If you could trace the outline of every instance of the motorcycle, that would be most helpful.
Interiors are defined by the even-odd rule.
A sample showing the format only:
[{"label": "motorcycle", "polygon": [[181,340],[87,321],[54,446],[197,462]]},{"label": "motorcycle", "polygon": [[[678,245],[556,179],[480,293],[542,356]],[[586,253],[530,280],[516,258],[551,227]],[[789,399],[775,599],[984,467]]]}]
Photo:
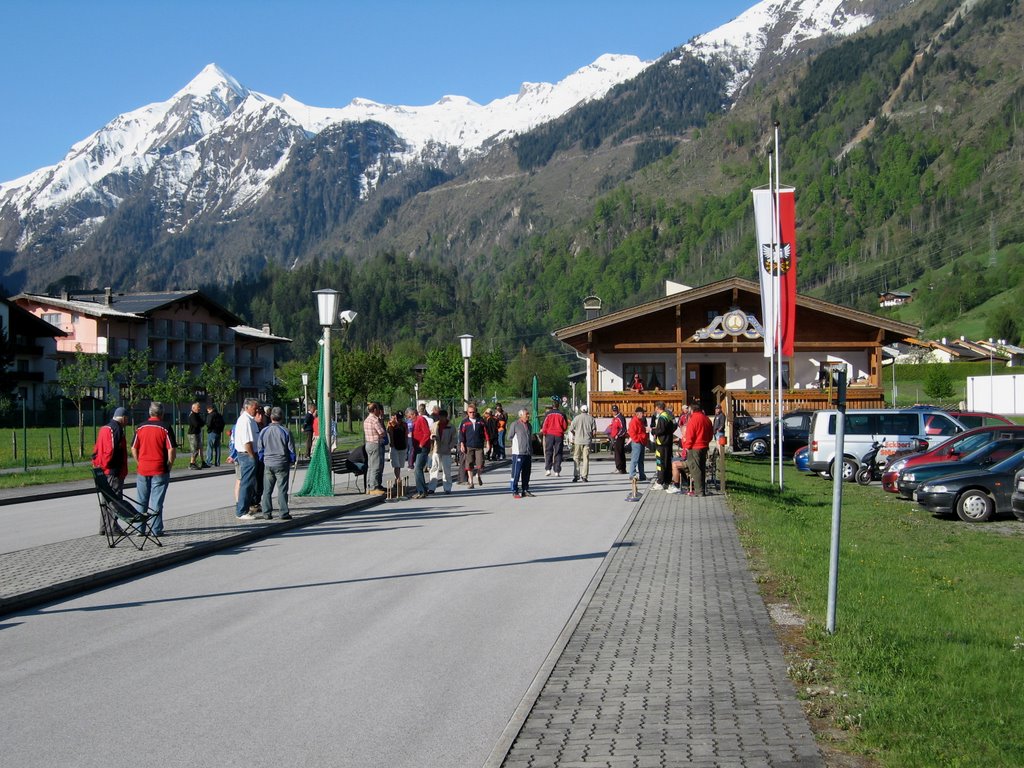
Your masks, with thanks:
[{"label": "motorcycle", "polygon": [[881,441],[874,441],[871,448],[865,453],[861,460],[860,465],[855,475],[856,482],[860,485],[866,486],[875,480],[881,480],[883,472],[882,468],[879,464],[877,458],[882,445]]}]

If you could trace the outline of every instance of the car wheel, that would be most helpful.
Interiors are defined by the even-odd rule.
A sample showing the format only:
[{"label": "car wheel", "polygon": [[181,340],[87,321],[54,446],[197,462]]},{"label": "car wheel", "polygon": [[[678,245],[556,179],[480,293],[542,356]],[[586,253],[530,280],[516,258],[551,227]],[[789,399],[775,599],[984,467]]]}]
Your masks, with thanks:
[{"label": "car wheel", "polygon": [[766,441],[762,439],[756,439],[751,443],[749,451],[755,456],[762,457],[768,455],[768,445]]},{"label": "car wheel", "polygon": [[994,512],[994,502],[985,492],[976,489],[965,491],[958,499],[956,505],[957,514],[962,521],[969,522],[985,522],[991,519]]},{"label": "car wheel", "polygon": [[[848,457],[843,459],[842,474],[842,478],[843,482],[850,482],[854,481],[859,466],[857,462]],[[834,475],[834,459],[830,466],[829,473]]]}]

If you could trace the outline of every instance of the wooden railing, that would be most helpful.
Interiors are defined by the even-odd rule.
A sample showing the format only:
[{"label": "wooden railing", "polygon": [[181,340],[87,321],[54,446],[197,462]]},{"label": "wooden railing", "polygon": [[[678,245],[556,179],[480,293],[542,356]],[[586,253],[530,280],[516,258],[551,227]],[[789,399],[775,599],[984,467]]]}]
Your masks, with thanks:
[{"label": "wooden railing", "polygon": [[[637,406],[643,406],[649,415],[653,413],[654,403],[662,400],[672,412],[678,414],[686,400],[686,393],[678,390],[636,393],[632,391],[622,392],[589,392],[591,413],[596,417],[612,417],[611,405],[618,405],[622,413],[628,416],[632,414]],[[734,416],[741,415],[761,419],[770,418],[769,390],[727,390],[726,395],[727,406],[724,410]],[[795,410],[816,410],[834,407],[835,391],[806,389],[783,392],[783,413]],[[884,390],[876,387],[850,386],[847,391],[847,407],[851,410],[886,407]],[[712,403],[704,403],[708,409],[712,408]]]}]

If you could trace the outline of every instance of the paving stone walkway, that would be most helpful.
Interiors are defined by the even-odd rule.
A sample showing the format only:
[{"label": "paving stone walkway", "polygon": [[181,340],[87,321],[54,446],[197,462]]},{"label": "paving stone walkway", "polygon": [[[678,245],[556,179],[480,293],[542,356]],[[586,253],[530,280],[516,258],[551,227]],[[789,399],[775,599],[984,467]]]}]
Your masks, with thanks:
[{"label": "paving stone walkway", "polygon": [[724,496],[690,497],[649,490],[631,524],[606,563],[606,570],[534,702],[524,719],[509,724],[515,738],[500,764],[510,768],[625,766],[636,768],[671,766],[758,768],[814,768],[824,764],[793,687],[765,605],[756,588]]}]

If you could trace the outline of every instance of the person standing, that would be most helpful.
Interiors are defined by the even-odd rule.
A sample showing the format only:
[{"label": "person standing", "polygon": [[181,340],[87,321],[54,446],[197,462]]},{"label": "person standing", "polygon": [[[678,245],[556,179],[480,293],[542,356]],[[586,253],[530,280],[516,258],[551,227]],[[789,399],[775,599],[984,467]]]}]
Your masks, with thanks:
[{"label": "person standing", "polygon": [[264,519],[273,519],[273,508],[272,497],[275,486],[277,487],[278,509],[282,520],[291,519],[288,503],[289,483],[291,466],[296,460],[295,446],[291,433],[282,423],[284,417],[283,410],[275,405],[270,412],[271,423],[260,431],[257,439],[258,445],[257,453],[264,467],[264,477],[261,507]]},{"label": "person standing", "polygon": [[656,477],[652,489],[661,490],[671,485],[672,446],[676,424],[671,414],[666,408],[665,401],[656,401],[654,423],[651,429],[651,433],[654,438],[656,470]]},{"label": "person standing", "polygon": [[519,409],[517,420],[512,423],[508,430],[511,458],[511,490],[514,498],[533,497],[534,495],[529,489],[532,465],[532,430],[529,409]]},{"label": "person standing", "polygon": [[[433,437],[433,454],[436,458],[439,467],[438,474],[441,479],[444,494],[450,494],[452,489],[452,452],[455,447],[457,434],[455,428],[450,425],[447,410],[440,410],[434,426]],[[433,486],[436,488],[436,479]]]},{"label": "person standing", "polygon": [[545,476],[553,476],[560,477],[564,446],[564,435],[568,426],[566,417],[552,404],[548,409],[541,427],[541,434],[543,435],[545,464]]},{"label": "person standing", "polygon": [[392,412],[386,427],[387,441],[389,448],[390,463],[393,469],[396,486],[396,494],[398,486],[397,482],[401,476],[402,469],[406,462],[407,452],[407,438],[405,422],[398,412]]},{"label": "person standing", "polygon": [[497,460],[502,460],[506,458],[505,447],[505,441],[508,424],[508,414],[504,411],[501,403],[497,403],[495,407],[495,416],[498,425],[497,438],[495,446],[496,456]]},{"label": "person standing", "polygon": [[625,416],[621,413],[618,405],[612,405],[612,420],[609,426],[609,435],[616,473],[621,474],[626,474],[625,449],[625,442],[628,430]]},{"label": "person standing", "polygon": [[641,482],[646,481],[646,477],[644,464],[645,452],[648,439],[645,410],[642,406],[638,406],[627,428],[631,449],[631,454],[629,474],[630,479],[637,478]]},{"label": "person standing", "polygon": [[[117,498],[122,498],[124,481],[128,471],[128,452],[124,427],[127,422],[127,411],[121,406],[114,410],[110,423],[99,429],[94,448],[92,466],[102,470],[111,490]],[[106,517],[101,513],[101,535],[106,534]],[[111,523],[116,527],[116,522],[111,519]]]},{"label": "person standing", "polygon": [[311,453],[314,434],[314,423],[316,415],[316,408],[310,404],[303,419],[302,428],[305,438],[305,456],[307,460],[311,457]]},{"label": "person standing", "polygon": [[238,492],[236,498],[236,518],[242,520],[251,520],[256,518],[250,511],[250,503],[256,484],[257,454],[256,449],[259,431],[255,418],[259,403],[255,398],[246,398],[232,434],[233,442],[239,473]]},{"label": "person standing", "polygon": [[690,415],[683,434],[682,445],[686,452],[686,461],[693,488],[689,495],[701,497],[705,495],[705,468],[709,444],[713,438],[713,428],[711,420],[703,413],[701,403],[697,401],[691,406]]},{"label": "person standing", "polygon": [[158,537],[162,535],[164,530],[162,512],[171,468],[176,457],[176,446],[173,435],[162,422],[164,412],[162,402],[152,401],[149,408],[149,419],[136,430],[131,450],[137,469],[136,494],[140,511],[149,511],[153,516],[150,523],[150,532]]},{"label": "person standing", "polygon": [[485,409],[483,418],[485,426],[489,448],[485,457],[489,461],[497,460],[498,421],[491,408]]},{"label": "person standing", "polygon": [[426,498],[428,491],[425,473],[432,443],[430,425],[426,415],[410,408],[406,415],[411,415],[413,422],[412,434],[413,448],[415,452],[414,467],[414,473],[416,488],[416,493],[413,498],[418,499]]},{"label": "person standing", "polygon": [[385,495],[386,491],[383,486],[384,442],[387,436],[385,427],[382,423],[376,402],[369,402],[367,406],[368,413],[363,422],[364,440],[364,445],[367,455],[367,486],[369,495]]},{"label": "person standing", "polygon": [[199,402],[194,402],[191,406],[191,410],[188,416],[187,438],[189,443],[190,454],[189,469],[196,470],[202,469],[207,464],[204,460],[202,448],[202,432],[205,426],[205,421],[201,415]]},{"label": "person standing", "polygon": [[589,456],[591,448],[591,443],[597,430],[596,420],[588,411],[588,405],[582,405],[580,412],[573,419],[568,429],[570,441],[573,445],[573,459],[574,463],[573,482],[579,481],[588,482],[589,468]]},{"label": "person standing", "polygon": [[207,445],[206,464],[216,467],[220,467],[222,437],[225,427],[225,422],[223,417],[211,402],[207,407],[206,427],[207,431]]},{"label": "person standing", "polygon": [[726,422],[725,415],[720,404],[715,406],[712,422],[713,439],[709,449],[709,455],[713,456],[712,461],[716,468],[716,472],[720,472],[724,451],[724,445],[726,441]]},{"label": "person standing", "polygon": [[482,486],[482,475],[485,461],[484,456],[489,447],[489,442],[484,421],[477,416],[477,405],[472,403],[467,406],[466,418],[461,422],[459,430],[460,450],[464,457],[464,466],[469,487],[474,488],[474,468],[477,482]]}]

